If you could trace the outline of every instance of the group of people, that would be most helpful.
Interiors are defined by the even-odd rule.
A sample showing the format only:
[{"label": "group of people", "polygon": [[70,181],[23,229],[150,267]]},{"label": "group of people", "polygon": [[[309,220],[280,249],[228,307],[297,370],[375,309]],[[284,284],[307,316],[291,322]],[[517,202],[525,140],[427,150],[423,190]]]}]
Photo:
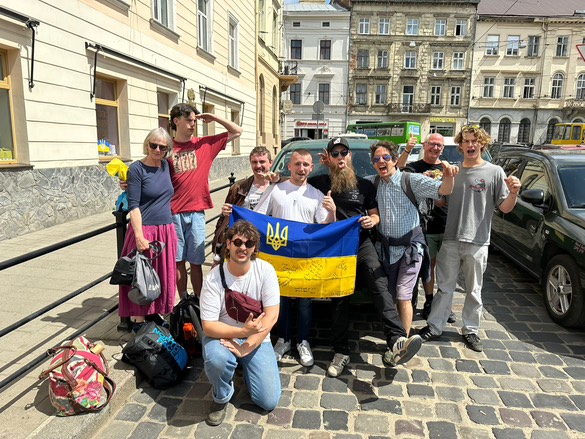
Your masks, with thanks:
[{"label": "group of people", "polygon": [[[325,224],[357,216],[361,225],[356,277],[364,281],[381,321],[387,346],[381,358],[388,367],[406,363],[417,353],[423,342],[439,337],[451,316],[451,304],[460,270],[463,274],[466,298],[462,314],[462,336],[469,349],[482,351],[479,329],[482,310],[481,291],[483,274],[486,269],[491,220],[496,205],[503,213],[513,210],[521,185],[517,177],[506,177],[502,169],[483,160],[481,154],[491,140],[479,126],[465,125],[456,138],[464,157],[461,168],[439,160],[445,143],[441,134],[430,134],[424,143],[424,158],[403,168],[415,142],[411,140],[401,158],[394,143],[380,141],[371,147],[372,166],[378,175],[370,179],[357,176],[352,164],[352,151],[346,138],[331,138],[320,158],[330,173],[311,177],[314,166],[309,150],[295,149],[289,160],[290,178],[285,180],[271,171],[272,157],[265,147],[255,147],[249,155],[252,175],[233,184],[228,194],[213,239],[214,267],[202,283],[201,266],[204,259],[205,224],[203,211],[211,207],[208,177],[213,158],[243,131],[237,125],[209,114],[197,114],[196,109],[180,103],[171,110],[172,127],[177,131],[174,140],[162,129],[151,130],[144,143],[146,157],[130,166],[128,190],[131,223],[124,248],[124,255],[134,249],[147,252],[151,241],[159,240],[167,244],[164,253],[153,264],[161,279],[163,295],[147,308],[131,303],[126,287],[120,289],[120,316],[130,316],[135,329],[150,317],[169,314],[174,304],[177,287],[182,298],[187,291],[186,260],[191,264],[191,280],[194,293],[200,295],[204,367],[212,386],[213,402],[206,422],[219,426],[225,417],[227,405],[234,393],[233,376],[239,363],[253,402],[266,411],[274,410],[282,394],[277,364],[292,347],[291,319],[296,305],[296,346],[301,365],[308,367],[315,363],[311,347],[312,299],[281,297],[276,272],[270,264],[257,258],[261,238],[254,224],[241,220],[228,227],[232,206],[240,206],[274,217],[301,222]],[[334,354],[326,370],[329,376],[338,377],[350,361],[348,335],[351,296],[331,299],[331,346]],[[238,321],[228,315],[224,297],[226,289],[239,291],[262,303],[263,313]],[[412,328],[413,314],[412,298],[420,276],[425,293],[423,313],[428,325],[415,334]],[[221,123],[228,133],[195,139],[193,132],[196,120]],[[433,213],[430,222],[421,225],[418,202],[429,202]],[[276,345],[270,343],[270,331],[277,324]],[[438,290],[434,294],[435,276]]]}]

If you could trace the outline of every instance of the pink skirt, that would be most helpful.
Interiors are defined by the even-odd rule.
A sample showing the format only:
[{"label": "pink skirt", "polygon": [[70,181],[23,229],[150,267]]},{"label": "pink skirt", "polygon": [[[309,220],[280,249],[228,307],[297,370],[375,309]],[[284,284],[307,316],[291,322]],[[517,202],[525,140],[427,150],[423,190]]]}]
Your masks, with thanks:
[{"label": "pink skirt", "polygon": [[[124,286],[120,286],[119,291],[119,317],[144,316],[152,314],[167,314],[171,312],[175,304],[176,294],[176,269],[177,239],[174,223],[164,225],[154,225],[142,227],[145,239],[151,242],[157,240],[164,243],[165,247],[161,255],[152,261],[153,267],[159,276],[161,284],[161,296],[148,306],[140,306],[131,301],[128,297],[128,293],[132,287]],[[135,234],[133,229],[130,224],[127,229],[122,255],[126,255],[136,248]]]}]

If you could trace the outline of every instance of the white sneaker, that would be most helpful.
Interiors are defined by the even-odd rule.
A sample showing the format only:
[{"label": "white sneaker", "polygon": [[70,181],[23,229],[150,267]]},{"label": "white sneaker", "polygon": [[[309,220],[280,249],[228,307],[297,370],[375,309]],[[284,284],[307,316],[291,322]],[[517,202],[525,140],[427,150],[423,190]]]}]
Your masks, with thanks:
[{"label": "white sneaker", "polygon": [[291,348],[291,344],[290,340],[286,342],[283,338],[279,338],[274,346],[274,350],[276,358],[277,361],[281,361],[285,353],[289,352]]},{"label": "white sneaker", "polygon": [[309,343],[304,339],[301,343],[297,344],[297,348],[300,358],[300,365],[307,367],[314,365],[314,360],[312,352]]}]

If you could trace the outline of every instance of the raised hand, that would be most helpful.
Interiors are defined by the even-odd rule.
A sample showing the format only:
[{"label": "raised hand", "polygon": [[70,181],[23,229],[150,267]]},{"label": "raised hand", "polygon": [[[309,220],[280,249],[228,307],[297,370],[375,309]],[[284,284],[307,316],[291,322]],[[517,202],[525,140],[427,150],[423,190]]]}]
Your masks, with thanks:
[{"label": "raised hand", "polygon": [[331,196],[331,191],[330,189],[325,197],[324,196],[323,202],[323,206],[327,211],[332,212],[334,213],[336,210],[336,206]]},{"label": "raised hand", "polygon": [[511,194],[518,195],[519,192],[521,187],[521,183],[519,179],[518,178],[514,176],[510,176],[505,179],[506,184]]}]

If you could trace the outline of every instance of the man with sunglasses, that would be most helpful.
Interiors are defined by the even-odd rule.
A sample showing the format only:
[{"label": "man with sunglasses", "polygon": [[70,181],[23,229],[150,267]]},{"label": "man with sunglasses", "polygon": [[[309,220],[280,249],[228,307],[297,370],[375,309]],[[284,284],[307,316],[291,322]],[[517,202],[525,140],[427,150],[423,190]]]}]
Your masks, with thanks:
[{"label": "man with sunglasses", "polygon": [[206,374],[212,386],[213,401],[206,421],[209,425],[216,426],[222,423],[227,413],[227,405],[234,393],[233,377],[238,364],[242,365],[244,378],[253,403],[264,410],[272,411],[278,403],[281,395],[281,385],[278,367],[270,341],[270,331],[278,319],[280,295],[279,285],[275,269],[265,261],[258,259],[260,236],[256,227],[248,221],[239,220],[226,232],[225,252],[226,262],[222,262],[225,285],[230,290],[243,293],[252,298],[262,302],[262,313],[256,318],[251,314],[244,319],[236,320],[229,315],[225,305],[225,291],[219,266],[209,272],[203,285],[200,306],[204,335],[202,339],[204,366]]},{"label": "man with sunglasses", "polygon": [[[379,317],[382,322],[388,347],[382,357],[384,364],[394,366],[407,362],[417,353],[421,345],[418,335],[408,338],[400,320],[394,301],[389,293],[388,280],[381,265],[370,237],[370,232],[380,221],[374,183],[368,180],[357,176],[352,163],[352,156],[348,140],[342,137],[330,139],[321,161],[329,167],[330,173],[309,178],[309,183],[325,193],[330,192],[336,207],[336,219],[342,220],[359,215],[362,228],[357,257],[356,282],[359,278],[372,297]],[[350,359],[350,353],[348,341],[349,311],[351,296],[332,299],[333,310],[332,315],[331,341],[334,352],[334,356],[326,371],[330,377],[340,376]]]}]

